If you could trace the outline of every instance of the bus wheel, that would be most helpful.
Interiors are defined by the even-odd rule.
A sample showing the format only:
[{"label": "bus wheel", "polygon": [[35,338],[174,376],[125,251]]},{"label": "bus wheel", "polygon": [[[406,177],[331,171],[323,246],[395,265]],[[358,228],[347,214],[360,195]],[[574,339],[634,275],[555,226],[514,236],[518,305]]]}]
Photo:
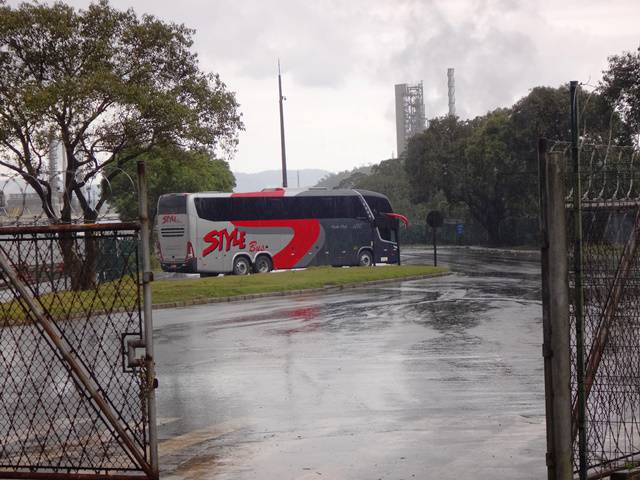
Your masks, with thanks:
[{"label": "bus wheel", "polygon": [[359,255],[358,258],[358,265],[367,267],[372,266],[373,262],[373,258],[372,253],[368,250],[362,250]]},{"label": "bus wheel", "polygon": [[233,274],[238,275],[247,275],[250,270],[250,263],[248,259],[244,256],[240,256],[235,258],[233,265]]},{"label": "bus wheel", "polygon": [[263,255],[258,256],[254,263],[254,271],[257,273],[269,273],[272,269],[272,264],[271,260],[268,256],[263,254]]}]

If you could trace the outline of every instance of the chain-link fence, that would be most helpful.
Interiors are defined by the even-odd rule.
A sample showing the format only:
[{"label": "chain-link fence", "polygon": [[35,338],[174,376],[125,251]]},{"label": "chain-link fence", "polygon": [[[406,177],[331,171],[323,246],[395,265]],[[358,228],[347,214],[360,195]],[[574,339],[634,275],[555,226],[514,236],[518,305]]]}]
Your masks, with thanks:
[{"label": "chain-link fence", "polygon": [[600,478],[620,469],[636,465],[640,460],[640,261],[638,249],[640,242],[640,154],[636,148],[592,145],[582,145],[579,150],[580,168],[579,183],[571,159],[571,144],[556,143],[547,155],[557,157],[564,173],[567,248],[564,258],[568,265],[568,299],[571,406],[571,430],[573,471],[583,478]]},{"label": "chain-link fence", "polygon": [[0,228],[0,385],[0,478],[69,478],[77,473],[98,477],[106,474],[129,478],[152,478],[148,429],[147,393],[152,381],[139,357],[145,335],[141,312],[139,253],[139,227],[135,224],[97,224],[93,225],[62,225]]}]

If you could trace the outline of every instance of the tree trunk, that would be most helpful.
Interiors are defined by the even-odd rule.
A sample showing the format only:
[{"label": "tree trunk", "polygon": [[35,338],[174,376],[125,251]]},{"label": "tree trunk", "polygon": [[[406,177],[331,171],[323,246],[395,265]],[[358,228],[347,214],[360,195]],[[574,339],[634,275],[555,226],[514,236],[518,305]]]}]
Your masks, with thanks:
[{"label": "tree trunk", "polygon": [[59,241],[64,264],[64,275],[69,278],[71,290],[78,291],[91,290],[95,288],[97,284],[96,277],[97,257],[98,253],[97,242],[93,232],[84,232],[84,237],[76,232],[60,232],[59,237]]},{"label": "tree trunk", "polygon": [[[70,279],[70,289],[73,291],[82,291],[95,289],[97,285],[97,263],[99,251],[98,244],[99,240],[93,232],[86,231],[82,234],[71,232],[61,232],[59,235],[64,265],[64,274]],[[61,215],[63,223],[71,223],[71,195],[65,195],[65,199]],[[95,223],[97,217],[94,212],[85,212],[84,219],[85,223]]]}]

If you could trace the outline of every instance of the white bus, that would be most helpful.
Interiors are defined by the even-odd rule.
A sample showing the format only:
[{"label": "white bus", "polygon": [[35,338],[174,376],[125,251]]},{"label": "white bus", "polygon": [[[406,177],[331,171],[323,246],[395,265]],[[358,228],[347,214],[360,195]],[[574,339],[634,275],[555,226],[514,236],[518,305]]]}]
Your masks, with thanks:
[{"label": "white bus", "polygon": [[315,265],[355,265],[368,266],[378,263],[400,263],[398,236],[399,221],[407,223],[406,217],[393,212],[387,197],[375,192],[360,190],[289,189],[276,188],[251,193],[175,193],[162,195],[158,202],[156,231],[158,240],[158,248],[162,269],[169,272],[199,273],[203,276],[230,273],[242,275],[252,272],[263,273],[275,269],[300,268]]}]

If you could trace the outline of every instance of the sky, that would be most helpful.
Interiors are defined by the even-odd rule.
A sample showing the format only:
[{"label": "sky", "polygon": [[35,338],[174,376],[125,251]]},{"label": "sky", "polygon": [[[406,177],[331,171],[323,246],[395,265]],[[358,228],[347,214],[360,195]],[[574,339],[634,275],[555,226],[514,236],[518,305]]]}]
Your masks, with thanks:
[{"label": "sky", "polygon": [[[447,68],[455,68],[457,114],[463,118],[473,117],[499,107],[508,107],[538,85],[557,86],[574,79],[595,86],[607,64],[607,56],[637,49],[640,44],[640,0],[398,0],[111,0],[111,5],[122,9],[133,7],[138,14],[150,13],[166,21],[181,23],[195,29],[194,44],[203,70],[219,73],[229,90],[236,93],[246,130],[240,133],[237,152],[229,159],[232,171],[251,172],[280,168],[280,154],[277,71],[278,57],[282,67],[288,169],[319,168],[336,172],[378,162],[396,154],[394,84],[423,82],[427,118],[447,113]],[[87,0],[67,0],[69,4],[82,8],[91,3]]]}]

